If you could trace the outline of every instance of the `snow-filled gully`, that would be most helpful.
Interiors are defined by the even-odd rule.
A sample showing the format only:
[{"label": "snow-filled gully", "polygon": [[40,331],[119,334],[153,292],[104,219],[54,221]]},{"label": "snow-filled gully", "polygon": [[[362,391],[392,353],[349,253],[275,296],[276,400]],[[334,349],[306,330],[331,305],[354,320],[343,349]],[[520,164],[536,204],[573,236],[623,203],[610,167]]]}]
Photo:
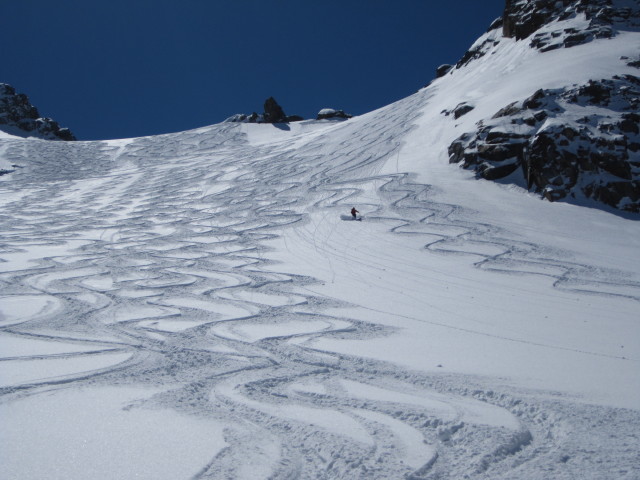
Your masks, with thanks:
[{"label": "snow-filled gully", "polygon": [[[638,302],[640,285],[577,263],[467,216],[456,206],[432,201],[429,186],[413,183],[408,174],[380,175],[383,162],[399,154],[401,140],[422,106],[414,99],[338,126],[312,128],[272,144],[254,140],[244,126],[227,124],[173,135],[133,140],[123,148],[103,143],[69,144],[15,141],[8,148],[8,159],[30,158],[29,166],[1,185],[2,219],[0,346],[0,407],[5,433],[0,439],[2,478],[252,478],[513,478],[524,471],[552,479],[556,468],[570,476],[572,461],[589,459],[605,471],[623,472],[619,451],[634,448],[630,433],[638,412],[586,404],[501,386],[501,381],[444,371],[423,372],[380,359],[338,351],[331,344],[392,336],[400,326],[367,320],[367,316],[395,313],[379,306],[324,294],[319,285],[349,279],[364,292],[377,288],[376,272],[389,272],[389,288],[406,300],[423,301],[425,284],[413,291],[393,276],[414,280],[420,267],[395,252],[394,241],[415,246],[414,256],[430,254],[463,259],[478,271],[504,272],[504,276],[534,274],[555,284],[553,291],[589,291]],[[473,335],[498,337],[513,343],[528,343],[516,332],[495,332],[479,323],[454,325],[434,314],[419,319],[414,313],[397,311],[398,316]],[[364,225],[386,232],[364,252],[358,250]],[[296,272],[273,260],[274,243],[283,242],[282,255],[302,264]],[[368,221],[347,223],[338,218],[356,201]],[[304,273],[303,263],[319,257],[325,279]],[[590,426],[595,418],[610,441],[603,445]],[[55,429],[47,440],[32,441],[40,430]],[[539,340],[538,347],[582,350]],[[621,357],[592,349],[584,355]],[[466,279],[456,276],[451,283],[461,288]],[[30,421],[33,412],[48,412]]]}]

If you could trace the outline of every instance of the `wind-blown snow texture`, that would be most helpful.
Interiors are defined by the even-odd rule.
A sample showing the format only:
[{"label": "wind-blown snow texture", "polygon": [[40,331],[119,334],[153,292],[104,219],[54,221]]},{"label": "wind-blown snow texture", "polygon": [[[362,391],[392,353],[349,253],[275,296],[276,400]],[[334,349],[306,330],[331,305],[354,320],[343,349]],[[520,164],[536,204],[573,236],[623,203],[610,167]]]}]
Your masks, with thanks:
[{"label": "wind-blown snow texture", "polygon": [[[116,141],[69,143],[2,137],[0,158],[19,167],[0,182],[1,223],[0,304],[0,463],[4,479],[406,478],[543,479],[554,478],[637,479],[640,475],[640,323],[640,223],[600,210],[543,201],[519,187],[474,180],[473,175],[448,164],[447,146],[477,119],[525,96],[532,88],[552,88],[587,79],[639,47],[638,35],[632,33],[540,54],[514,39],[502,40],[499,49],[438,80],[411,97],[377,111],[339,123],[309,121],[280,125],[227,123],[176,134]],[[476,107],[455,121],[440,114],[466,100]],[[341,221],[353,205],[365,215],[362,222]]]}]

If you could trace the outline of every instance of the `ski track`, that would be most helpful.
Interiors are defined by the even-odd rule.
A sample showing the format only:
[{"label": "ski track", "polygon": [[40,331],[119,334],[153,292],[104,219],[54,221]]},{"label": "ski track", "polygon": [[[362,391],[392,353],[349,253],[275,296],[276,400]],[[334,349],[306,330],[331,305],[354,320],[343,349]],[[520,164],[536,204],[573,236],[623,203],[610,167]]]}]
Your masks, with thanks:
[{"label": "ski track", "polygon": [[[617,273],[579,264],[486,224],[473,222],[471,213],[430,200],[430,186],[414,183],[408,174],[379,175],[382,164],[400,151],[402,139],[428,98],[416,102],[415,97],[349,122],[292,135],[290,140],[253,145],[241,124],[225,124],[173,135],[135,139],[122,148],[103,142],[70,143],[9,141],[5,156],[15,162],[30,161],[0,186],[2,208],[0,282],[4,308],[0,321],[0,342],[9,337],[22,339],[20,352],[2,352],[0,372],[24,368],[23,374],[2,375],[0,406],[72,388],[161,385],[167,388],[142,402],[149,408],[167,409],[224,423],[224,444],[206,464],[192,466],[196,478],[349,478],[515,478],[525,468],[543,478],[575,478],[572,465],[593,464],[605,478],[623,478],[632,471],[638,439],[630,430],[639,421],[637,412],[538,397],[526,391],[500,390],[479,378],[410,372],[391,364],[306,348],[305,339],[327,336],[356,339],[388,334],[391,329],[324,312],[340,303],[303,290],[315,279],[271,271],[264,241],[295,225],[298,238],[326,256],[330,267],[348,255],[349,237],[338,252],[328,244],[335,231],[323,237],[303,209],[325,211],[325,220],[347,210],[355,197],[370,222],[380,222],[397,235],[412,236],[434,254],[470,256],[477,268],[517,275],[532,274],[550,278],[557,289],[596,295],[623,296],[640,302],[640,284]],[[366,263],[383,267],[393,260],[373,255]],[[601,418],[598,435],[588,426],[593,418]],[[368,280],[354,268],[350,273],[366,286]],[[17,306],[26,302],[30,310],[19,312]],[[48,366],[35,373],[34,363]],[[630,464],[620,464],[625,451]]]}]

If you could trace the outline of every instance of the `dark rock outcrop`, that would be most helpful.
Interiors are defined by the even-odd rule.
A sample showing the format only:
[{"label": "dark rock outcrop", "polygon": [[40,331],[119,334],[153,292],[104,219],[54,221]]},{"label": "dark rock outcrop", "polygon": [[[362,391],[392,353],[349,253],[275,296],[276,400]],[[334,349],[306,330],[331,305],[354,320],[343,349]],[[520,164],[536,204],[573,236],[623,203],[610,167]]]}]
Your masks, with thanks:
[{"label": "dark rock outcrop", "polygon": [[0,129],[8,133],[26,137],[35,137],[50,140],[61,140],[72,141],[77,139],[68,128],[63,128],[56,122],[49,118],[42,118],[39,113],[36,107],[31,104],[28,98],[25,94],[17,94],[14,88],[8,84],[0,83]]},{"label": "dark rock outcrop", "polygon": [[251,115],[239,114],[234,115],[226,119],[225,122],[250,123],[269,123],[273,124],[278,123],[288,123],[303,120],[303,117],[297,115],[287,116],[282,108],[273,97],[269,97],[264,104],[264,111],[262,114],[252,113]]},{"label": "dark rock outcrop", "polygon": [[[587,43],[600,38],[612,38],[621,29],[640,29],[640,0],[506,0],[506,6],[502,17],[493,22],[487,31],[492,33],[474,44],[456,64],[455,68],[459,69],[488,54],[501,42],[501,37],[512,38],[519,40],[529,40],[530,46],[544,52],[560,48],[568,48]],[[564,22],[582,14],[587,20],[587,26],[578,30]]]},{"label": "dark rock outcrop", "polygon": [[501,40],[494,38],[489,38],[480,43],[474,44],[463,56],[457,63],[455,68],[459,69],[465,66],[474,60],[478,59],[486,55],[491,49],[499,44]]},{"label": "dark rock outcrop", "polygon": [[[493,116],[477,123],[475,131],[467,131],[451,143],[448,150],[450,161],[475,171],[478,177],[492,180],[501,179],[533,189],[551,201],[588,198],[622,210],[640,213],[640,79],[632,75],[615,75],[611,77],[556,89],[532,91],[529,96],[503,106]],[[506,37],[525,42],[531,47],[542,52],[585,44],[598,39],[613,38],[621,30],[637,30],[640,26],[640,0],[506,0],[504,15],[489,28],[488,33],[475,43],[456,65],[457,70],[491,53]],[[459,118],[471,110],[465,103],[441,113]],[[640,57],[621,57],[621,65],[640,68]]]},{"label": "dark rock outcrop", "polygon": [[448,150],[451,163],[459,163],[465,168],[474,169],[479,177],[491,180],[517,174],[513,180],[534,189],[551,201],[584,196],[623,210],[640,212],[640,113],[640,79],[630,74],[554,90],[538,90],[527,98],[503,107],[490,119],[479,123],[476,131],[463,134],[450,145]]},{"label": "dark rock outcrop", "polygon": [[342,110],[335,110],[330,108],[326,108],[319,111],[316,118],[318,120],[332,120],[336,119],[340,120],[344,120],[354,117],[351,115],[346,113]]},{"label": "dark rock outcrop", "polygon": [[[614,36],[619,28],[636,28],[640,26],[640,19],[637,0],[506,0],[506,5],[503,17],[502,27],[504,36],[518,40],[531,39],[531,46],[542,51],[547,51],[559,48],[567,48],[586,43],[598,38],[610,38]],[[578,15],[584,15],[588,23],[587,27],[578,30],[564,26],[563,21],[572,18]],[[538,32],[543,26],[547,27],[542,32]],[[636,8],[630,6],[635,2]]]},{"label": "dark rock outcrop", "polygon": [[448,116],[453,115],[454,119],[458,119],[471,111],[476,107],[465,102],[462,102],[452,109],[446,109],[441,112],[443,115]]},{"label": "dark rock outcrop", "polygon": [[453,67],[452,65],[448,64],[444,64],[439,66],[436,70],[436,78],[440,78],[446,75]]},{"label": "dark rock outcrop", "polygon": [[283,123],[287,121],[287,117],[284,111],[280,105],[276,101],[273,97],[269,97],[264,104],[264,117],[265,123]]},{"label": "dark rock outcrop", "polygon": [[474,109],[475,107],[465,102],[459,104],[454,108],[453,113],[455,119],[457,119],[463,116]]}]

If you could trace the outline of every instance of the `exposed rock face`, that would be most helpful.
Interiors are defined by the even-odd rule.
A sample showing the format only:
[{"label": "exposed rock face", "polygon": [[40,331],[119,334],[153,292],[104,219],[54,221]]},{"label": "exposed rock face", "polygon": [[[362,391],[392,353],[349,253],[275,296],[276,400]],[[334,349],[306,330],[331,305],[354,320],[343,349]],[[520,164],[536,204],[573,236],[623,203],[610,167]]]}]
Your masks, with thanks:
[{"label": "exposed rock face", "polygon": [[[638,11],[640,4],[637,0],[507,0],[503,18],[503,33],[505,37],[521,40],[531,37],[531,46],[542,51],[547,51],[559,48],[567,48],[589,42],[597,38],[610,38],[616,34],[616,29],[622,27],[640,27],[640,15]],[[584,15],[588,25],[579,30],[572,28],[565,28],[562,22],[578,15]]]},{"label": "exposed rock face", "polygon": [[458,119],[471,111],[476,107],[465,102],[462,102],[454,108],[450,110],[444,110],[440,112],[446,116],[453,115],[454,119]]},{"label": "exposed rock face", "polygon": [[487,52],[491,50],[492,47],[497,46],[500,42],[500,40],[492,39],[488,39],[480,43],[475,45],[463,55],[463,57],[457,62],[456,67],[457,69],[461,68],[465,66],[474,60],[482,57],[487,54]]},{"label": "exposed rock face", "polygon": [[[640,0],[507,0],[503,16],[492,23],[488,31],[502,28],[503,37],[529,41],[531,47],[544,52],[560,48],[567,48],[587,43],[599,38],[612,38],[620,28],[640,28]],[[474,44],[457,63],[455,68],[459,69],[476,59],[483,57],[500,43],[500,39],[494,37]],[[563,21],[575,18],[578,16],[585,17],[585,26],[579,30],[569,26]]]},{"label": "exposed rock face", "polygon": [[251,115],[239,114],[234,115],[226,119],[225,122],[250,123],[286,123],[304,120],[303,118],[297,115],[287,116],[282,108],[273,97],[269,97],[264,104],[264,110],[263,114],[252,113]]},{"label": "exposed rock face", "polygon": [[464,168],[473,168],[481,178],[498,179],[513,174],[518,177],[512,179],[542,193],[550,201],[582,196],[593,199],[623,210],[640,212],[640,106],[640,78],[626,75],[555,90],[538,90],[529,97],[501,108],[491,119],[479,123],[477,131],[463,134],[449,146],[450,163],[461,163]]},{"label": "exposed rock face", "polygon": [[[539,192],[550,201],[586,197],[623,210],[640,213],[640,79],[633,75],[615,75],[613,71],[611,78],[595,79],[580,85],[569,85],[560,89],[532,91],[530,96],[505,105],[491,117],[478,122],[475,130],[460,135],[448,148],[450,163],[459,163],[465,168],[474,169],[479,177],[492,180],[505,178]],[[506,37],[525,42],[532,48],[543,52],[585,44],[595,40],[613,38],[619,30],[640,28],[640,0],[506,0],[504,16],[493,23],[488,34],[476,42],[456,65],[457,70],[492,52]],[[468,104],[460,103],[456,108],[441,112],[457,119],[470,111]],[[620,57],[620,66],[640,68],[640,57]]]},{"label": "exposed rock face", "polygon": [[316,118],[318,120],[335,120],[333,119],[343,120],[348,119],[354,117],[351,115],[346,113],[342,110],[335,110],[330,108],[326,108],[319,111]]},{"label": "exposed rock face", "polygon": [[470,105],[465,102],[458,104],[453,111],[454,118],[457,119],[468,113],[474,109],[475,107],[472,105]]},{"label": "exposed rock face", "polygon": [[0,83],[0,129],[9,133],[51,140],[65,140],[70,141],[77,140],[68,128],[61,128],[58,123],[49,118],[41,118],[37,108],[30,104],[28,97],[24,94],[17,94],[14,88],[8,84]]},{"label": "exposed rock face", "polygon": [[282,108],[276,101],[273,97],[269,97],[265,102],[264,107],[264,118],[266,123],[283,123],[287,121],[287,117]]}]

